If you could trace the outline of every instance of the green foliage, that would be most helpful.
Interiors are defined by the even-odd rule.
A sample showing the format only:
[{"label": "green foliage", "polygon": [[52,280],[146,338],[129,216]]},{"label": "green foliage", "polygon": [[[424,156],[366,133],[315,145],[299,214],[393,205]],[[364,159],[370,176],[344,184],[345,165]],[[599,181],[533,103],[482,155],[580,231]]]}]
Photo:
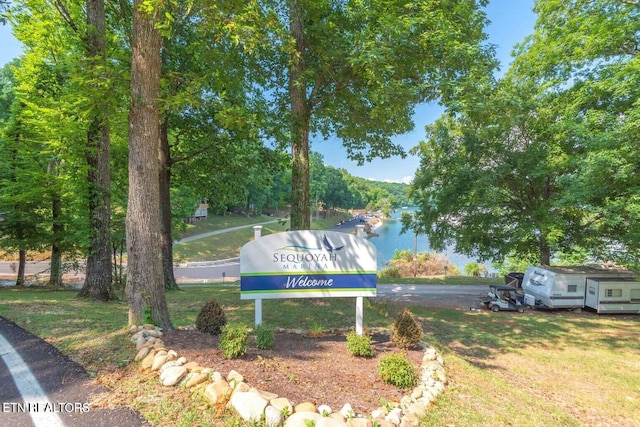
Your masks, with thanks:
[{"label": "green foliage", "polygon": [[412,387],[417,383],[418,375],[416,369],[404,353],[388,353],[381,357],[378,367],[378,373],[382,380],[386,383],[394,385],[402,389],[407,389]]},{"label": "green foliage", "polygon": [[366,358],[373,357],[374,354],[372,346],[372,341],[370,336],[365,334],[359,335],[354,331],[352,331],[346,336],[347,344],[347,350],[353,355],[359,357],[364,357]]},{"label": "green foliage", "polygon": [[393,343],[398,347],[402,349],[412,349],[418,346],[423,337],[423,331],[421,326],[408,308],[404,308],[396,317],[392,329],[392,334],[391,338]]},{"label": "green foliage", "polygon": [[195,326],[201,332],[209,333],[215,335],[219,335],[226,324],[226,316],[222,308],[215,299],[212,299],[202,307],[196,318]]},{"label": "green foliage", "polygon": [[446,274],[453,275],[460,274],[456,266],[449,263],[446,255],[434,252],[420,252],[416,255],[410,250],[396,250],[393,257],[388,263],[390,267],[383,271],[381,277],[427,277],[444,275],[446,269]]},{"label": "green foliage", "polygon": [[472,263],[467,263],[464,268],[465,268],[465,273],[468,275],[476,277],[484,276],[486,273],[486,267],[483,265],[476,262],[470,262]]},{"label": "green foliage", "polygon": [[419,221],[425,226],[431,246],[438,251],[455,241],[457,252],[497,261],[508,257],[545,264],[560,258],[579,262],[586,259],[601,261],[613,260],[628,265],[636,261],[640,250],[640,190],[637,166],[640,162],[637,138],[640,121],[640,104],[630,101],[640,98],[640,76],[637,58],[639,7],[633,2],[608,0],[584,2],[576,1],[545,0],[536,3],[537,20],[534,33],[518,46],[513,65],[500,81],[478,87],[486,95],[472,99],[455,114],[448,114],[427,128],[426,138],[415,151],[421,158],[421,165],[410,190],[420,207]]},{"label": "green foliage", "polygon": [[391,266],[392,267],[385,268],[382,270],[378,272],[377,277],[381,279],[399,278],[402,277],[400,271],[401,270],[397,267]]},{"label": "green foliage", "polygon": [[222,329],[219,342],[218,347],[222,352],[223,357],[230,359],[240,358],[245,355],[248,349],[248,335],[249,337],[248,329],[243,325],[234,323],[230,323],[225,325]]},{"label": "green foliage", "polygon": [[275,335],[273,327],[269,326],[263,322],[254,329],[256,347],[260,349],[271,349],[273,346],[275,338]]}]

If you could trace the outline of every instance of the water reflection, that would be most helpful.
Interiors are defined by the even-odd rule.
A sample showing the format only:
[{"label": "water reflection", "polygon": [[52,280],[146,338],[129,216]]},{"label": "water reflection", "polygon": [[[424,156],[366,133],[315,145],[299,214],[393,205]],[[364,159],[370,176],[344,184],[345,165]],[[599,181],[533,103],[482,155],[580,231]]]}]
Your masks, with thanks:
[{"label": "water reflection", "polygon": [[[414,242],[414,234],[410,232],[401,235],[402,224],[400,220],[401,214],[401,210],[396,210],[391,217],[384,220],[382,225],[376,228],[377,237],[373,237],[369,240],[377,247],[377,254],[378,270],[383,269],[385,264],[393,258],[396,250],[414,250],[414,244],[417,243],[417,252],[429,252],[431,249],[427,237],[419,234]],[[452,248],[449,248],[443,252],[447,257],[449,263],[455,265],[461,274],[465,274],[464,266],[472,262],[478,262],[476,260],[454,252]],[[489,264],[485,264],[488,271],[492,272],[494,271]]]}]

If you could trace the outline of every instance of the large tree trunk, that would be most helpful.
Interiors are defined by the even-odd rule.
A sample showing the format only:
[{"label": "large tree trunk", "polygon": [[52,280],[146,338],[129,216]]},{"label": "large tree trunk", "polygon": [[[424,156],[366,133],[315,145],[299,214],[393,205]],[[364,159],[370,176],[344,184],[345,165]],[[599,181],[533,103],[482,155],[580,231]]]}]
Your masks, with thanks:
[{"label": "large tree trunk", "polygon": [[306,68],[303,11],[302,7],[298,1],[292,1],[290,12],[290,30],[295,42],[295,51],[291,60],[289,82],[289,91],[291,103],[292,163],[291,225],[291,230],[301,230],[310,229],[310,197],[309,176],[310,172],[309,159],[309,129],[310,113],[306,95],[307,85],[303,74]]},{"label": "large tree trunk", "polygon": [[60,198],[56,193],[52,197],[52,225],[53,243],[51,248],[50,271],[49,281],[47,286],[51,288],[56,288],[61,287],[63,283],[62,280],[62,247],[58,244],[59,240],[58,237],[62,235],[64,231],[64,226],[61,218],[62,212],[62,202]]},{"label": "large tree trunk", "polygon": [[[78,296],[104,301],[117,299],[113,284],[113,278],[111,262],[110,227],[110,152],[109,129],[105,107],[99,105],[94,107],[93,116],[88,130],[86,159],[88,167],[89,197],[90,232],[85,283]],[[105,31],[105,17],[104,0],[86,0],[88,29],[87,40],[87,51],[90,63],[94,72],[94,78],[98,79],[106,62]]]},{"label": "large tree trunk", "polygon": [[163,265],[164,287],[168,290],[177,290],[178,286],[176,282],[173,267],[173,247],[172,226],[171,203],[170,187],[171,183],[171,167],[172,163],[168,138],[168,121],[165,116],[160,126],[160,142],[159,159],[160,163],[159,178],[160,204],[161,230],[162,260]]},{"label": "large tree trunk", "polygon": [[[162,270],[160,205],[159,188],[159,127],[158,101],[160,78],[160,60],[161,38],[155,26],[156,19],[140,9],[142,0],[134,0],[133,16],[131,80],[131,103],[129,119],[129,194],[126,220],[127,236],[128,270],[126,290],[129,307],[129,325],[141,324],[144,319],[143,313],[149,313],[154,324],[168,330],[173,329],[170,319],[166,302]],[[156,17],[160,11],[155,11]]]}]

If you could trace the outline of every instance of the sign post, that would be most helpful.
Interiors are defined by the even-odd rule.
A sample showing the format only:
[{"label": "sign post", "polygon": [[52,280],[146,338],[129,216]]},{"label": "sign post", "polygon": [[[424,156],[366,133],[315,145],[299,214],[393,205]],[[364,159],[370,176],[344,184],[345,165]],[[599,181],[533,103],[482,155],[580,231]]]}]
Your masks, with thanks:
[{"label": "sign post", "polygon": [[[356,333],[358,336],[362,335],[363,331],[364,318],[363,299],[362,295],[361,296],[356,297]],[[364,225],[356,225],[356,236],[361,238],[365,238]]]},{"label": "sign post", "polygon": [[[255,325],[258,326],[262,323],[262,299],[255,299],[254,304],[254,311]],[[261,238],[261,234],[262,226],[258,225],[253,227],[254,233],[254,240]]]},{"label": "sign post", "polygon": [[[333,231],[316,231],[302,230],[298,231],[278,233],[260,237],[257,231],[254,240],[244,245],[240,253],[241,299],[254,299],[256,310],[256,326],[262,322],[262,299],[287,298],[350,297],[356,297],[356,332],[362,335],[363,325],[363,296],[376,297],[376,247],[364,237]],[[362,230],[358,229],[358,234],[364,234]]]}]

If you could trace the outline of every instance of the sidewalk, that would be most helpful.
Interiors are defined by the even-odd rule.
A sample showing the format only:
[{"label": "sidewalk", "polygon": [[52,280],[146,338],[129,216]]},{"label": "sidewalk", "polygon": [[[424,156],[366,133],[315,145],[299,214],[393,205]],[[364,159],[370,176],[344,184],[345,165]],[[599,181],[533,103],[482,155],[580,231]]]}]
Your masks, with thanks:
[{"label": "sidewalk", "polygon": [[186,237],[178,241],[175,241],[174,244],[179,244],[192,241],[197,240],[211,236],[241,229],[246,228],[253,227],[257,225],[262,225],[279,222],[277,218],[276,220],[272,220],[259,223],[245,225],[232,227],[199,234],[192,236]]}]

